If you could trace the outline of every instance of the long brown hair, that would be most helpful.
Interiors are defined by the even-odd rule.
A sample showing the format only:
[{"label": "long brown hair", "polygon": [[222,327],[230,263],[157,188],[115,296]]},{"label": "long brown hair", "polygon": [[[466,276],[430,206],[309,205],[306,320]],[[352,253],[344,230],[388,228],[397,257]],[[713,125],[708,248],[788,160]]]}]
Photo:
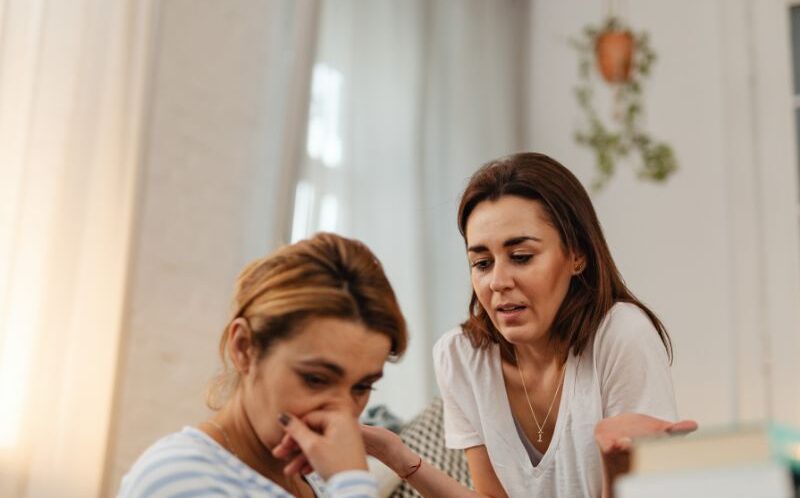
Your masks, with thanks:
[{"label": "long brown hair", "polygon": [[[612,258],[596,214],[588,194],[579,181],[567,168],[548,156],[537,153],[519,153],[491,161],[482,166],[471,178],[462,196],[458,211],[458,228],[466,244],[466,226],[468,218],[476,206],[483,201],[493,201],[508,194],[538,201],[556,230],[566,251],[585,255],[585,269],[570,281],[568,291],[554,319],[550,339],[579,355],[594,337],[601,322],[613,305],[618,302],[633,303],[643,310],[655,327],[672,361],[672,344],[664,325],[652,311],[634,296],[626,286]],[[479,302],[474,289],[469,304],[469,318],[461,325],[474,347],[485,347],[493,343],[499,344],[503,360],[516,364],[513,346],[500,334]]]},{"label": "long brown hair", "polygon": [[[357,321],[364,324],[368,329],[387,336],[391,341],[390,360],[397,360],[404,352],[407,345],[407,333],[406,324],[395,295],[380,263],[371,251],[361,242],[329,233],[320,233],[313,237],[281,248],[271,255],[254,261],[245,267],[237,279],[232,313],[229,322],[241,316],[247,320],[252,330],[254,343],[261,357],[278,341],[288,338],[306,321],[313,318],[339,318]],[[216,410],[239,382],[239,374],[229,368],[226,348],[230,327],[226,326],[219,342],[219,352],[224,370],[212,383],[207,394],[207,405]]]}]

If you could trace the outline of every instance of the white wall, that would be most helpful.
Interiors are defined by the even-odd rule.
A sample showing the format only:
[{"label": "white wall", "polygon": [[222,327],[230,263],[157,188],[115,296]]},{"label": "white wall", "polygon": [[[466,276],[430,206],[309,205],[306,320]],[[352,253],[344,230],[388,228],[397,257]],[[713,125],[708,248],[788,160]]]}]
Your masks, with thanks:
[{"label": "white wall", "polygon": [[277,234],[283,230],[282,219],[288,215],[285,203],[291,171],[282,167],[291,130],[285,115],[295,100],[305,101],[307,75],[292,69],[308,47],[299,42],[294,22],[306,17],[303,3],[247,0],[166,0],[159,3],[151,85],[142,182],[129,285],[112,432],[107,461],[105,496],[115,495],[121,477],[138,455],[159,437],[206,418],[204,389],[220,364],[215,346],[227,321],[235,277],[246,262],[271,252],[281,241]]},{"label": "white wall", "polygon": [[[673,144],[682,169],[663,186],[638,182],[629,168],[623,166],[605,191],[592,196],[612,251],[630,287],[661,316],[672,335],[676,353],[673,371],[680,412],[707,425],[765,417],[770,410],[781,418],[800,421],[800,408],[794,380],[800,373],[789,357],[800,358],[797,338],[800,327],[800,255],[796,208],[796,166],[792,131],[785,6],[781,1],[628,1],[627,18],[635,28],[648,30],[658,57],[652,79],[646,87],[647,125],[654,135]],[[531,148],[553,155],[574,170],[587,185],[593,177],[592,155],[574,143],[571,137],[582,119],[571,90],[578,76],[574,53],[566,41],[588,23],[596,23],[605,13],[601,3],[577,0],[566,2],[536,2],[532,14],[531,95]],[[769,383],[764,375],[764,365],[771,365],[774,375]]]}]

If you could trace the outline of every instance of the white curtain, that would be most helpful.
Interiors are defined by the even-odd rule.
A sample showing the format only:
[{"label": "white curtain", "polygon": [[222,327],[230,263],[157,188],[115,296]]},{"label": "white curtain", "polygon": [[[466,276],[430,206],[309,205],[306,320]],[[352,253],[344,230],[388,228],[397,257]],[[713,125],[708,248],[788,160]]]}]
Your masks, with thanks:
[{"label": "white curtain", "polygon": [[97,497],[101,484],[109,423],[136,181],[141,92],[148,35],[148,3],[131,0],[7,0],[0,3],[0,239],[0,494],[4,497]]},{"label": "white curtain", "polygon": [[411,344],[405,359],[398,366],[390,366],[371,402],[382,403],[407,418],[419,411],[435,392],[430,352],[436,337],[464,319],[470,290],[464,249],[455,222],[458,197],[471,173],[486,160],[518,150],[525,135],[524,71],[528,1],[514,0],[487,2],[475,0],[419,1],[382,0],[374,1],[324,1],[312,91],[306,165],[295,197],[294,239],[319,230],[334,230],[364,240],[380,257],[394,286],[410,326]]}]

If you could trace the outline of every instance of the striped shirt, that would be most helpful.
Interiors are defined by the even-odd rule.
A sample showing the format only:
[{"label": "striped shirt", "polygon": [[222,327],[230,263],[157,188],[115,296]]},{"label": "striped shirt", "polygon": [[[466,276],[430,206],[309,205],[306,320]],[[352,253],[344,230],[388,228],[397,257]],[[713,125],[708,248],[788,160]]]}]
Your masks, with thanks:
[{"label": "striped shirt", "polygon": [[[292,498],[291,494],[280,486],[253,470],[203,432],[193,427],[185,427],[180,431],[160,439],[142,454],[122,480],[118,498],[185,498],[198,497],[277,498]],[[314,472],[305,477],[318,498],[377,498],[378,494],[376,479],[363,469],[337,473],[326,482]]]}]

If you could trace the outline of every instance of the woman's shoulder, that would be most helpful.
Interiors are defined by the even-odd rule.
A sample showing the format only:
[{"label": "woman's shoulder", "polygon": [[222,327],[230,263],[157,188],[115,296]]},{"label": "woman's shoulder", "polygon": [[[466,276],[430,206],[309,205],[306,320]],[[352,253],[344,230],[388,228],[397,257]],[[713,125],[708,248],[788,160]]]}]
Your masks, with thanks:
[{"label": "woman's shoulder", "polygon": [[606,350],[638,344],[643,347],[661,345],[661,339],[655,325],[645,311],[636,304],[628,302],[616,302],[607,313],[599,327],[594,341],[596,350]]},{"label": "woman's shoulder", "polygon": [[468,337],[463,331],[462,326],[457,326],[447,331],[441,335],[434,345],[433,350],[433,355],[436,360],[455,357],[462,358],[472,357],[481,354],[483,350],[479,348],[475,348]]},{"label": "woman's shoulder", "polygon": [[603,332],[606,334],[635,334],[643,329],[650,329],[655,331],[655,327],[647,314],[641,307],[636,304],[628,302],[617,302],[609,310],[601,323],[599,333]]},{"label": "woman's shoulder", "polygon": [[215,452],[211,442],[198,429],[186,426],[182,430],[164,436],[155,442],[142,453],[132,466],[130,471],[126,477],[134,477],[141,478],[155,471],[173,468],[179,468],[188,462],[202,466],[213,466],[219,464],[220,456]]},{"label": "woman's shoulder", "polygon": [[493,372],[497,371],[499,358],[495,344],[491,344],[486,347],[476,347],[459,326],[445,332],[436,342],[433,349],[434,370],[440,379],[456,378],[461,379],[473,378],[477,375],[489,375]]},{"label": "woman's shoulder", "polygon": [[222,448],[217,445],[210,437],[195,427],[187,426],[181,430],[165,436],[158,440],[145,451],[141,458],[148,459],[167,454],[189,455],[196,456],[198,453],[216,462],[219,459]]},{"label": "woman's shoulder", "polygon": [[436,342],[434,347],[439,348],[445,348],[458,347],[457,345],[463,340],[467,339],[463,331],[461,326],[456,326],[443,333]]},{"label": "woman's shoulder", "polygon": [[[190,486],[195,490],[219,480],[228,481],[231,474],[237,474],[235,458],[226,452],[201,431],[192,427],[185,427],[180,431],[164,436],[153,444],[139,457],[121,483],[119,497],[162,496],[166,490],[183,489],[183,486]],[[197,478],[190,482],[185,480],[185,475],[192,475]]]}]

